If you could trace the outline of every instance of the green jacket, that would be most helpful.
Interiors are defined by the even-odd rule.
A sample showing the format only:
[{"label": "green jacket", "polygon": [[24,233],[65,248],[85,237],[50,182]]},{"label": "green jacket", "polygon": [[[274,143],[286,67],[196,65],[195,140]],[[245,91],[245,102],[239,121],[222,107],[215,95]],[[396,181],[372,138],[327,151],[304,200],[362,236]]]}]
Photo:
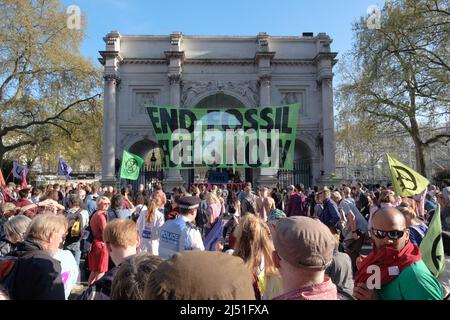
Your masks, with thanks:
[{"label": "green jacket", "polygon": [[383,300],[443,300],[443,290],[439,282],[428,269],[422,260],[420,260],[415,263],[407,267],[393,280],[386,284],[378,291],[377,289],[378,299]]}]

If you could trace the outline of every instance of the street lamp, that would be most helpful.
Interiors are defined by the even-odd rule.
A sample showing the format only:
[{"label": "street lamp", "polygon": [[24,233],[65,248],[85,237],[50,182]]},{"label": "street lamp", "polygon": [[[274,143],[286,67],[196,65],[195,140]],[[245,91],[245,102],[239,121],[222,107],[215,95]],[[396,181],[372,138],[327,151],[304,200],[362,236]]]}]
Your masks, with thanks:
[{"label": "street lamp", "polygon": [[156,163],[157,159],[156,159],[154,151],[153,150],[152,155],[150,160],[151,164],[151,167],[152,169],[155,168]]},{"label": "street lamp", "polygon": [[151,169],[150,167],[151,175],[151,188],[153,192],[153,185],[155,181],[154,181],[156,177],[156,163],[157,159],[156,159],[154,151],[152,151],[152,155],[150,159]]}]

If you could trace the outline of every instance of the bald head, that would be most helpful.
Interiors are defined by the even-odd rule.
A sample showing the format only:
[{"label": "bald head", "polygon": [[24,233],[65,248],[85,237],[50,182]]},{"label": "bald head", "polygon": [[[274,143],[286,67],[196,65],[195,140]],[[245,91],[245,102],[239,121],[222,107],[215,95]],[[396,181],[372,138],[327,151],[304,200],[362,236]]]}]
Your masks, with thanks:
[{"label": "bald head", "polygon": [[404,216],[400,211],[395,208],[384,208],[379,210],[372,216],[370,229],[385,231],[400,231],[404,232],[402,237],[398,239],[392,239],[387,236],[384,238],[377,238],[373,233],[373,239],[377,248],[390,247],[400,250],[405,246],[409,239],[409,230],[406,226],[406,220]]},{"label": "bald head", "polygon": [[[406,221],[404,215],[400,211],[395,208],[389,207],[391,208],[384,208],[379,210],[375,212],[372,218],[372,227],[376,229],[381,229],[377,227],[384,226],[390,226],[393,228],[389,230],[400,230],[406,228]],[[380,228],[383,230],[387,230],[388,229]]]}]

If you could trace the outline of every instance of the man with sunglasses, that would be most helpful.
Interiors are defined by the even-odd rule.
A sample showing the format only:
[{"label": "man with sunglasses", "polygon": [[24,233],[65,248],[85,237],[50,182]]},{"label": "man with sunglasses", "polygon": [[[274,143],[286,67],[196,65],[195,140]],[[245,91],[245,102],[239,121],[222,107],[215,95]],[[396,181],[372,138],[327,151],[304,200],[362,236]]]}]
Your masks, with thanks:
[{"label": "man with sunglasses", "polygon": [[386,300],[442,300],[443,296],[442,288],[438,281],[427,268],[421,258],[420,249],[409,241],[409,230],[406,226],[405,217],[395,208],[384,208],[379,210],[373,215],[369,231],[373,239],[374,248],[372,252],[359,263],[355,278],[354,297],[359,300],[371,300],[375,299]]}]

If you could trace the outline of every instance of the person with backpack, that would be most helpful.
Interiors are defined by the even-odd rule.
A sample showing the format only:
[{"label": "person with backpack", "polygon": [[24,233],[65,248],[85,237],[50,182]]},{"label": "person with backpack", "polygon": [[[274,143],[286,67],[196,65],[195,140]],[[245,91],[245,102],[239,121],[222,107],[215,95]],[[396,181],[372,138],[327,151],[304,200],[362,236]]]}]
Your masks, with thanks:
[{"label": "person with backpack", "polygon": [[250,186],[246,186],[244,190],[244,196],[242,201],[241,202],[241,216],[251,213],[256,214],[257,210],[256,207],[256,201],[257,195],[253,194],[252,190]]},{"label": "person with backpack", "polygon": [[137,229],[136,223],[131,220],[120,219],[116,219],[108,223],[102,232],[102,236],[109,255],[114,265],[106,274],[93,283],[79,296],[77,300],[110,300],[111,291],[113,280],[121,264],[126,259],[135,255],[139,246],[140,239],[136,231]]},{"label": "person with backpack", "polygon": [[64,214],[68,221],[68,230],[64,245],[64,249],[70,251],[73,255],[78,266],[80,264],[81,254],[81,243],[83,231],[89,222],[89,215],[87,211],[81,208],[81,200],[76,193],[68,194],[68,204],[69,208]]},{"label": "person with backpack", "polygon": [[[52,257],[57,253],[59,247],[64,240],[68,225],[65,217],[61,215],[41,214],[34,218],[29,226],[25,237],[25,241],[21,242],[17,245],[17,250],[5,259],[0,262],[0,273],[3,277],[0,282],[8,292],[9,298],[13,300],[65,300],[64,286],[62,280],[60,263]],[[9,263],[15,265],[5,277],[5,265]]]}]

